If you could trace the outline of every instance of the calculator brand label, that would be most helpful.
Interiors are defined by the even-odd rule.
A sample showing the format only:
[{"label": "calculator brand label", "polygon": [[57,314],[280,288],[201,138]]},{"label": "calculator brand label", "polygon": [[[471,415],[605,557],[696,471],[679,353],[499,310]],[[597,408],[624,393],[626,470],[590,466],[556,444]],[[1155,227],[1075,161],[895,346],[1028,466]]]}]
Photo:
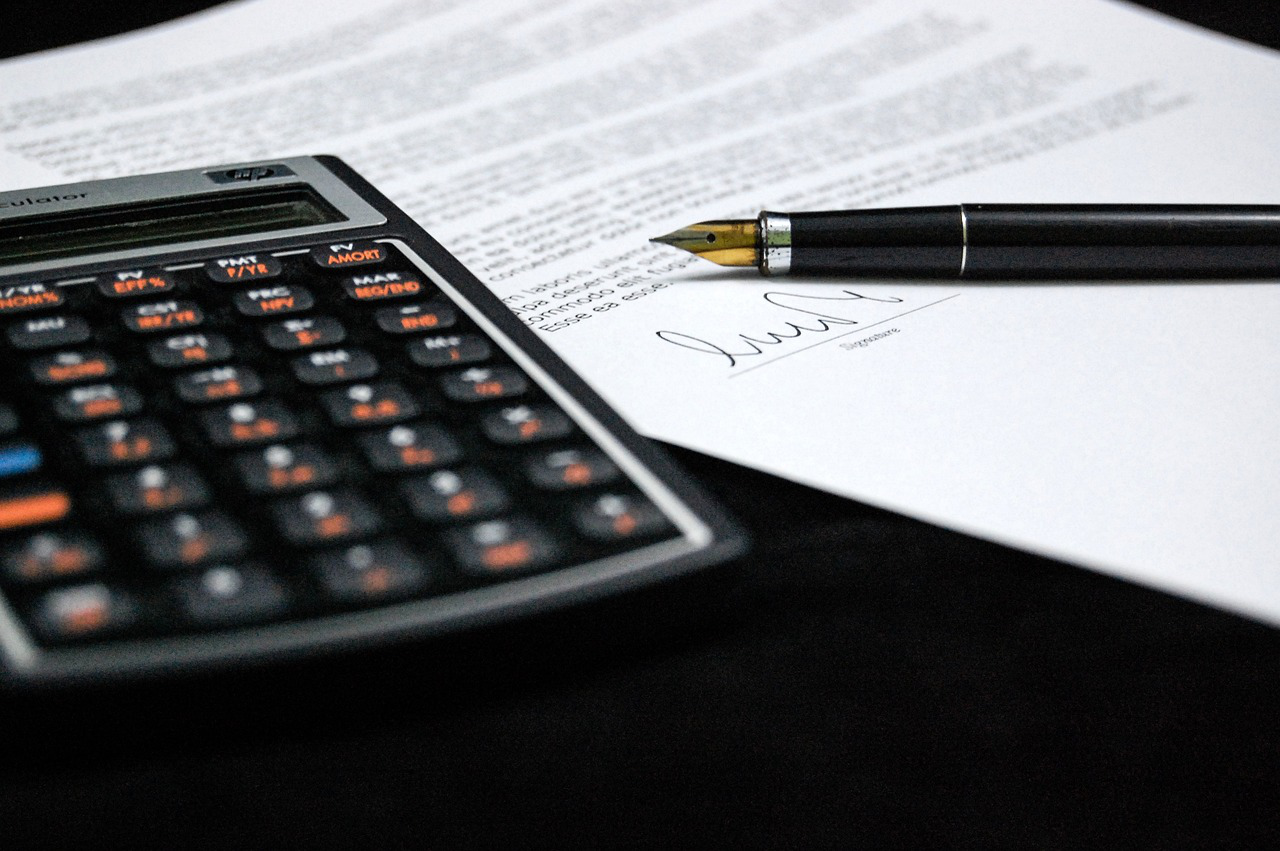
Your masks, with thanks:
[{"label": "calculator brand label", "polygon": [[19,208],[82,199],[86,197],[88,193],[75,193],[66,195],[55,195],[36,197],[11,198],[0,201],[0,209]]}]

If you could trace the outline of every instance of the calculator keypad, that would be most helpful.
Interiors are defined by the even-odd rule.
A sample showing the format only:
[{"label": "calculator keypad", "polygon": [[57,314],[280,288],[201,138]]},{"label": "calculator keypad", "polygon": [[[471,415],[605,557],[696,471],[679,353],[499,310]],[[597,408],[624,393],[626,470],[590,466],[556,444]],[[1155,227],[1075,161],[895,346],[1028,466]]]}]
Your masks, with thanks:
[{"label": "calculator keypad", "polygon": [[612,556],[677,535],[676,529],[605,451],[457,305],[389,244],[367,241],[272,254],[249,246],[171,268],[145,266],[108,271],[85,283],[24,282],[0,301],[0,316],[12,380],[0,392],[0,587],[37,643],[62,646],[233,630],[438,597]]}]

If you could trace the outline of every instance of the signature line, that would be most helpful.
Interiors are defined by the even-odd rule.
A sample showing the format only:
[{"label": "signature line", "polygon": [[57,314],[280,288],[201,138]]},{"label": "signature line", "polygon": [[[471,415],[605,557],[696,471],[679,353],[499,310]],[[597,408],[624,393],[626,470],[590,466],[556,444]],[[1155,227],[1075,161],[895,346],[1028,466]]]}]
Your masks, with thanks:
[{"label": "signature line", "polygon": [[859,334],[877,326],[936,305],[957,297],[963,293],[956,293],[938,300],[903,312],[868,325],[863,325],[838,335],[814,342],[809,345],[791,351],[771,359],[737,371],[727,377],[731,379],[815,347],[822,345],[852,334]]}]

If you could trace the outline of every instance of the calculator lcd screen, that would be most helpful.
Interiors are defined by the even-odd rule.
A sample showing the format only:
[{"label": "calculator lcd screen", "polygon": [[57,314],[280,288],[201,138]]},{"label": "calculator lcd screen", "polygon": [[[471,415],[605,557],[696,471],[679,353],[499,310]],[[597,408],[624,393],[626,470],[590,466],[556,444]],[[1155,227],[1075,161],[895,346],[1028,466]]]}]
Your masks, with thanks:
[{"label": "calculator lcd screen", "polygon": [[0,224],[0,265],[63,259],[86,255],[254,234],[265,236],[275,232],[342,222],[347,219],[310,188],[295,186],[198,197],[175,198],[51,215],[34,216]]}]

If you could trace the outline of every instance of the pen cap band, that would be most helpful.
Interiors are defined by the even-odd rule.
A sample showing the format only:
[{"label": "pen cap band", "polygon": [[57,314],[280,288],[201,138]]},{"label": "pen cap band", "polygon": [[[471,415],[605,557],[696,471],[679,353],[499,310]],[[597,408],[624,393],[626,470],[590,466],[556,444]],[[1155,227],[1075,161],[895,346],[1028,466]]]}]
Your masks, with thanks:
[{"label": "pen cap band", "polygon": [[790,272],[791,264],[792,229],[789,214],[764,211],[760,213],[758,220],[759,255],[760,259],[759,268],[763,275],[785,275]]}]

